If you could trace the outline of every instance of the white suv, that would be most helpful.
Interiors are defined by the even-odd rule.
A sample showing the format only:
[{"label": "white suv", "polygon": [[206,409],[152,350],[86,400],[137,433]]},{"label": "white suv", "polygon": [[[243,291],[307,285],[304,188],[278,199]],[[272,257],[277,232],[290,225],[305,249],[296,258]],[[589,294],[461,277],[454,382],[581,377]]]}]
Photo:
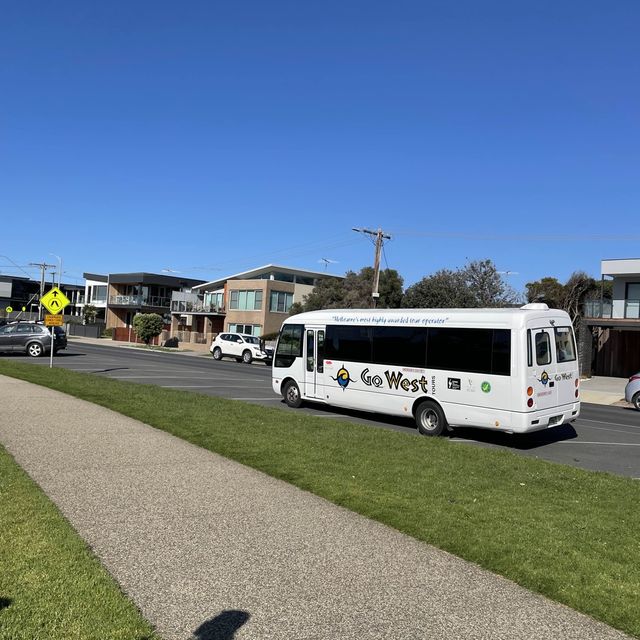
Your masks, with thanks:
[{"label": "white suv", "polygon": [[273,357],[263,347],[261,341],[258,337],[246,334],[234,333],[220,333],[214,340],[211,345],[210,350],[215,360],[220,360],[224,357],[234,357],[239,362],[243,362],[249,364],[254,360],[263,361],[269,365]]}]

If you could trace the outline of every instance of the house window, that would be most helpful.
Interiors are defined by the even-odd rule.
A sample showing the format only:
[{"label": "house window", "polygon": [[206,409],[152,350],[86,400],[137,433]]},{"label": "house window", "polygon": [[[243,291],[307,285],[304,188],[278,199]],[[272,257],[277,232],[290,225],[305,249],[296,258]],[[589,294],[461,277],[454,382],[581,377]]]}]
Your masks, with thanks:
[{"label": "house window", "polygon": [[288,313],[293,303],[293,293],[277,291],[272,291],[270,299],[270,311],[277,312]]},{"label": "house window", "polygon": [[230,295],[230,309],[235,310],[260,310],[262,307],[262,303],[263,291],[261,290],[231,290]]},{"label": "house window", "polygon": [[99,286],[95,285],[91,287],[91,302],[105,302],[107,293],[107,286]]},{"label": "house window", "polygon": [[228,327],[228,331],[232,333],[239,333],[257,336],[261,336],[261,325],[244,324],[238,323],[229,323]]}]

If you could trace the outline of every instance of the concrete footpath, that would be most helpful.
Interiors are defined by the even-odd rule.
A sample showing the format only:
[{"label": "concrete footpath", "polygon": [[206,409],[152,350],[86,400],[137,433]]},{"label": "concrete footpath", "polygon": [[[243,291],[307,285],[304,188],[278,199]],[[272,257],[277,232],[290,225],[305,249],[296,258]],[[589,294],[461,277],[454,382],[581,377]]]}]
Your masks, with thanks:
[{"label": "concrete footpath", "polygon": [[0,442],[52,499],[165,640],[262,639],[413,639],[598,640],[621,639],[627,636],[574,611],[525,590],[507,580],[277,480],[106,409],[39,386],[0,376],[0,405],[3,409]]}]

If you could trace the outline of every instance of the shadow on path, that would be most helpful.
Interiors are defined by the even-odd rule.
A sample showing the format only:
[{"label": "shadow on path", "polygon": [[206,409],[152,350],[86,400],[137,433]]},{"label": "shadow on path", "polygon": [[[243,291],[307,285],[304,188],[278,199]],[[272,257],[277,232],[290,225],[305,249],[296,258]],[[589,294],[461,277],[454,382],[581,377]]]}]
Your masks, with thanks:
[{"label": "shadow on path", "polygon": [[236,631],[239,629],[249,620],[250,616],[248,612],[240,610],[227,610],[206,621],[196,629],[193,635],[194,640],[234,640]]}]

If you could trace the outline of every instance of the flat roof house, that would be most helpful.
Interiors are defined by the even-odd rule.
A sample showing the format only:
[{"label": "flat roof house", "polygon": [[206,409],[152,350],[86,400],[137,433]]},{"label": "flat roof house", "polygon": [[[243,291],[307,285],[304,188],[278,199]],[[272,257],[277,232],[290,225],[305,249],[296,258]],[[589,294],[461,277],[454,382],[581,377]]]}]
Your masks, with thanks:
[{"label": "flat roof house", "polygon": [[216,333],[224,331],[246,333],[258,336],[269,334],[279,331],[282,322],[288,315],[291,305],[295,302],[302,302],[303,297],[311,292],[319,280],[330,277],[343,277],[322,272],[312,271],[271,264],[193,286],[191,293],[177,292],[173,294],[171,304],[171,336],[178,336],[181,340],[209,344]]},{"label": "flat roof house", "polygon": [[640,258],[629,259],[606,259],[601,261],[601,279],[612,278],[613,282],[612,299],[588,302],[584,309],[584,320],[593,333],[593,347],[591,355],[591,370],[596,375],[620,377],[627,377],[640,370]]}]

